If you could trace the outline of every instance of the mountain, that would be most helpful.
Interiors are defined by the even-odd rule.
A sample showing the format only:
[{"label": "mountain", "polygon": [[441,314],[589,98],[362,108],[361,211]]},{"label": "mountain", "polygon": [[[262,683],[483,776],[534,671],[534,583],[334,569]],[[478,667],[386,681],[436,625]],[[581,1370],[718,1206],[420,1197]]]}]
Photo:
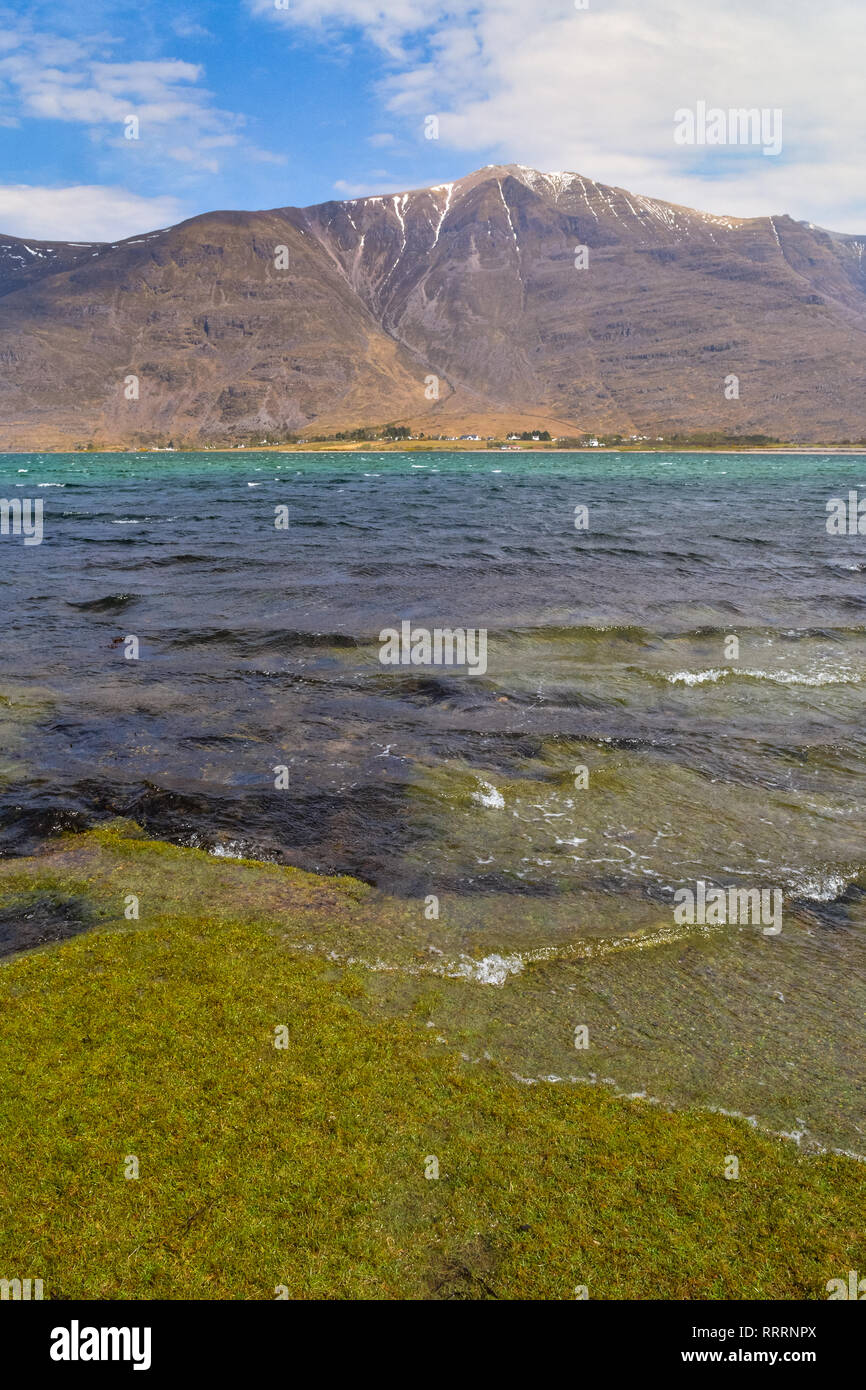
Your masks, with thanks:
[{"label": "mountain", "polygon": [[[414,191],[261,212],[216,212],[115,244],[47,243],[0,237],[0,448],[238,441],[399,421],[434,435],[542,426],[555,434],[597,433],[648,434],[717,430],[817,443],[866,438],[866,237],[838,234],[782,216],[748,219],[710,215],[563,173],[493,165],[457,181]],[[725,382],[738,377],[739,398],[726,398]]]}]

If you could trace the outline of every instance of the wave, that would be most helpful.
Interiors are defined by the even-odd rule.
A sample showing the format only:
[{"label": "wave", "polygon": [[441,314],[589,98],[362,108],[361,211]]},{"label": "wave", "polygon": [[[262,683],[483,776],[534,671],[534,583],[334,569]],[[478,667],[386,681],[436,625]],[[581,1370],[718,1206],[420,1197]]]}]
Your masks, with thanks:
[{"label": "wave", "polygon": [[671,684],[681,684],[691,687],[733,679],[746,679],[758,681],[768,681],[774,684],[783,685],[821,687],[839,684],[860,684],[863,676],[853,672],[826,671],[811,673],[784,671],[773,672],[751,668],[729,668],[711,668],[696,672],[682,671],[671,673],[654,673]]},{"label": "wave", "polygon": [[866,627],[862,624],[784,628],[767,625],[750,626],[739,621],[733,613],[726,624],[710,623],[683,629],[653,629],[637,624],[612,621],[570,625],[560,624],[506,627],[489,631],[489,639],[514,640],[594,642],[617,641],[649,646],[664,642],[692,642],[724,638],[735,629],[740,637],[790,642],[817,640],[841,642],[847,639],[864,639]]},{"label": "wave", "polygon": [[595,624],[535,626],[507,628],[490,633],[490,637],[545,641],[567,640],[589,641],[614,639],[647,646],[657,640],[657,635],[645,628],[636,624],[612,622]]},{"label": "wave", "polygon": [[343,633],[305,631],[284,629],[265,629],[258,632],[233,628],[210,628],[185,631],[170,640],[170,645],[177,648],[194,648],[200,646],[229,645],[242,653],[253,654],[268,651],[292,650],[298,648],[354,648],[360,645],[358,639]]},{"label": "wave", "polygon": [[[744,1121],[752,1128],[775,1138],[793,1142],[798,1148],[811,1155],[830,1154],[846,1157],[861,1163],[866,1163],[866,1154],[853,1150],[826,1145],[814,1137],[807,1128],[788,1131],[775,1129],[760,1120],[757,1116],[717,1105],[708,1104],[701,1107],[707,1112]],[[633,1091],[626,1090],[612,1077],[599,1077],[593,1072],[583,1075],[562,1075],[550,1074],[528,1076],[512,1071],[513,1078],[520,1083],[528,1086],[542,1084],[587,1085],[603,1087],[621,1098],[656,1106],[668,1113],[674,1113],[683,1107],[667,1099],[652,1095],[645,1090]]]},{"label": "wave", "polygon": [[121,612],[131,605],[138,601],[139,596],[123,593],[107,595],[93,600],[79,601],[66,600],[66,605],[82,612]]},{"label": "wave", "polygon": [[433,959],[428,962],[415,962],[365,958],[322,948],[314,943],[283,940],[288,949],[322,954],[329,960],[344,965],[360,967],[376,973],[390,973],[416,976],[431,975],[443,978],[461,979],[477,984],[501,987],[511,978],[521,974],[528,966],[560,960],[580,960],[593,959],[624,951],[645,949],[681,941],[697,932],[706,935],[710,928],[700,927],[662,926],[653,931],[623,937],[542,947],[503,954],[493,952],[479,959],[462,952],[451,958],[436,947],[427,947]]},{"label": "wave", "polygon": [[[137,567],[142,568],[156,568],[169,567],[176,564],[204,564],[212,567],[214,562],[213,555],[208,555],[192,553],[182,553],[165,556],[151,556],[142,560]],[[237,565],[238,569],[245,568],[248,562],[241,562]]]},{"label": "wave", "polygon": [[813,873],[790,881],[791,893],[799,899],[820,903],[831,903],[840,901],[861,876],[859,868],[847,872],[833,871]]}]

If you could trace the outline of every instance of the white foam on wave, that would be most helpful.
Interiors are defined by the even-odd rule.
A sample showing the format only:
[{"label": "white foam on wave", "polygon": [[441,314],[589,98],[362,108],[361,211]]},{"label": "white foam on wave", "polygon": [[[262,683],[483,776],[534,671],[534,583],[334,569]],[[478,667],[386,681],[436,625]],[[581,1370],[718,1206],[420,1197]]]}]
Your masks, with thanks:
[{"label": "white foam on wave", "polygon": [[478,983],[502,986],[509,976],[522,973],[525,963],[524,958],[518,953],[505,956],[495,953],[478,960],[464,955],[451,964],[444,972],[448,977],[469,979]]},{"label": "white foam on wave", "polygon": [[247,857],[247,851],[241,843],[233,840],[232,842],[215,844],[208,852],[215,857],[222,857],[234,859],[243,859]]},{"label": "white foam on wave", "polygon": [[756,668],[710,668],[699,672],[680,671],[673,673],[663,673],[666,680],[672,684],[683,684],[691,687],[707,683],[713,683],[728,677],[766,680],[776,684],[818,687],[837,684],[859,684],[863,677],[851,671],[820,671],[811,673],[783,670],[772,672]]},{"label": "white foam on wave", "polygon": [[473,793],[473,799],[484,807],[494,809],[503,809],[506,803],[502,794],[493,784],[479,779],[479,790]]},{"label": "white foam on wave", "polygon": [[685,939],[694,928],[663,926],[648,934],[545,946],[508,954],[492,953],[479,959],[462,952],[457,957],[448,957],[437,947],[429,945],[428,950],[435,959],[422,963],[368,958],[346,954],[333,949],[324,950],[314,943],[292,941],[284,936],[283,941],[289,949],[321,954],[327,959],[337,964],[360,967],[377,973],[390,973],[414,976],[430,975],[501,987],[511,978],[520,975],[527,966],[561,960],[590,959],[625,950],[632,950],[664,945]]},{"label": "white foam on wave", "polygon": [[817,873],[803,879],[794,879],[791,884],[792,891],[799,897],[818,902],[831,902],[840,897],[857,876],[856,871],[847,874],[837,871],[831,871],[824,873]]}]

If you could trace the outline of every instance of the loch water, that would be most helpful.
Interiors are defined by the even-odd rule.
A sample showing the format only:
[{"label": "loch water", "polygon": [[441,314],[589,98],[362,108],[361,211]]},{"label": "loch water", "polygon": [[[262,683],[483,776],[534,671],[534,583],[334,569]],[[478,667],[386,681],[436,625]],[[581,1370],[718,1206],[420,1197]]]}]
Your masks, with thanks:
[{"label": "loch water", "polygon": [[[468,1056],[501,1060],[521,1079],[591,1080],[667,1103],[717,1105],[813,1143],[866,1153],[863,1026],[866,989],[866,536],[828,533],[827,501],[866,487],[866,457],[849,454],[270,453],[7,455],[0,458],[0,495],[43,501],[42,544],[0,536],[4,620],[0,637],[0,853],[29,855],[54,834],[125,816],[174,843],[363,878],[382,899],[357,938],[296,944],[365,963],[385,988],[427,976],[438,983],[436,1029],[472,1040]],[[785,927],[773,938],[752,924],[676,926],[673,894],[698,882],[782,890]],[[416,629],[483,629],[487,635],[485,672],[381,663],[379,632],[408,621]],[[577,1025],[588,1028],[591,1048],[574,1047]]]}]

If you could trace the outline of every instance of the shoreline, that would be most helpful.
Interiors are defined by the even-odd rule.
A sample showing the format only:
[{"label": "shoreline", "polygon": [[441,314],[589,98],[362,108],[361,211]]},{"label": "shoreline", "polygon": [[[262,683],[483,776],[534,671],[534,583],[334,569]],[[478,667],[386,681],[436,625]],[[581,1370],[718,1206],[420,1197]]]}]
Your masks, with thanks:
[{"label": "shoreline", "polygon": [[87,457],[96,455],[141,456],[170,453],[176,456],[204,453],[238,455],[269,453],[277,454],[362,453],[458,453],[494,455],[504,452],[536,455],[561,454],[611,455],[628,454],[647,455],[690,454],[806,456],[825,454],[848,456],[866,455],[866,446],[792,446],[728,448],[718,446],[635,449],[624,447],[508,449],[494,448],[461,448],[456,443],[451,447],[395,447],[387,445],[344,445],[306,447],[264,445],[240,449],[207,447],[174,449],[158,448],[128,448],[110,447],[88,450],[67,450],[55,448],[36,447],[25,450],[0,450],[0,456],[13,458],[30,457],[34,454]]}]

